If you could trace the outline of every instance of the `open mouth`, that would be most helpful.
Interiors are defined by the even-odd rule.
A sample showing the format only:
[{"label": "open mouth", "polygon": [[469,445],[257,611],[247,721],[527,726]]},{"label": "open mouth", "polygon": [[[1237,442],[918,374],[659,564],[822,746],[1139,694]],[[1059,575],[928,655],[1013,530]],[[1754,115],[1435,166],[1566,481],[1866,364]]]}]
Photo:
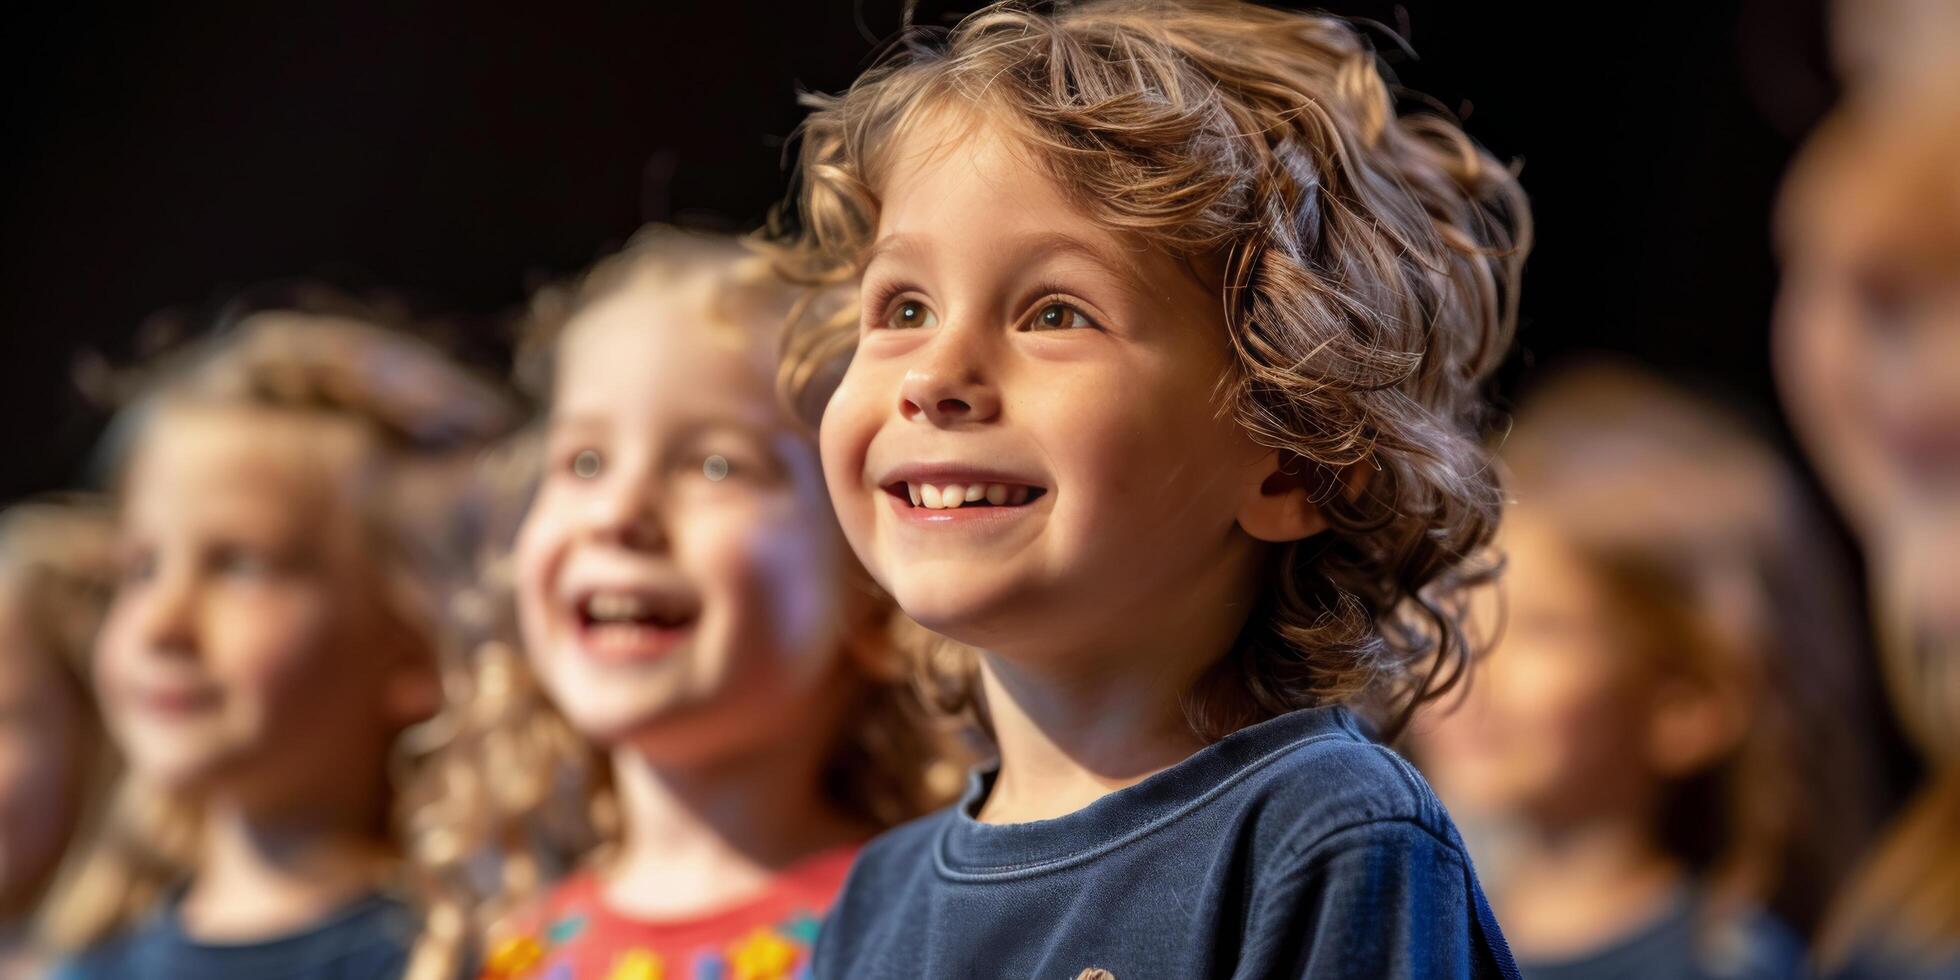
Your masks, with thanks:
[{"label": "open mouth", "polygon": [[676,593],[626,588],[596,588],[579,593],[573,605],[582,645],[590,652],[608,660],[633,660],[656,656],[669,650],[688,634],[700,614],[698,603]]},{"label": "open mouth", "polygon": [[911,508],[938,510],[991,507],[1009,508],[1025,506],[1047,494],[1046,488],[1024,484],[896,481],[883,487],[886,493],[908,503]]}]

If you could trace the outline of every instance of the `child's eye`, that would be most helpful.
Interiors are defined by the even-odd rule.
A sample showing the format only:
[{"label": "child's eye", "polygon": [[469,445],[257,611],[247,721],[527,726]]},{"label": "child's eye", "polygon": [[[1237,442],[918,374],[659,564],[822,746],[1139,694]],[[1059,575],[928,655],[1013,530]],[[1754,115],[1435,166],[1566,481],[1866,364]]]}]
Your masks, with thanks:
[{"label": "child's eye", "polygon": [[908,299],[899,301],[891,306],[884,325],[890,329],[911,329],[935,326],[938,319],[922,301]]},{"label": "child's eye", "polygon": [[575,477],[585,480],[596,479],[604,469],[604,458],[597,450],[589,448],[577,451],[570,459],[568,469]]},{"label": "child's eye", "polygon": [[146,582],[155,576],[157,565],[155,553],[145,551],[127,555],[122,559],[120,571],[122,581],[132,584]]},{"label": "child's eye", "polygon": [[227,576],[245,579],[261,579],[269,577],[276,571],[275,563],[264,556],[245,549],[235,547],[222,549],[214,556],[212,563],[214,570]]},{"label": "child's eye", "polygon": [[690,470],[711,483],[721,483],[731,481],[750,481],[767,478],[770,472],[770,464],[750,454],[732,451],[723,451],[691,456],[689,463],[680,465],[681,470]]},{"label": "child's eye", "polygon": [[1035,314],[1027,329],[1035,331],[1063,330],[1094,327],[1094,322],[1074,307],[1063,302],[1049,302],[1040,307]]}]

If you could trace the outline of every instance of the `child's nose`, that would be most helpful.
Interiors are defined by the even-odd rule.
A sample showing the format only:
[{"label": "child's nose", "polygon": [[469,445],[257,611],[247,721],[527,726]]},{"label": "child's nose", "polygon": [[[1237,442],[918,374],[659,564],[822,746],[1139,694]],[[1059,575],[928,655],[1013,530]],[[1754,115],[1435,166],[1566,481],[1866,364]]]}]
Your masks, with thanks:
[{"label": "child's nose", "polygon": [[998,415],[1000,407],[998,391],[983,376],[977,365],[951,351],[944,351],[908,368],[901,385],[899,410],[904,418],[943,427],[989,421]]},{"label": "child's nose", "polygon": [[162,653],[187,654],[195,652],[195,587],[183,573],[159,573],[157,579],[147,587],[147,593],[141,600],[139,624],[141,639],[146,648]]},{"label": "child's nose", "polygon": [[657,551],[665,548],[668,542],[659,494],[652,479],[639,478],[632,474],[622,474],[607,492],[596,495],[589,517],[588,531],[594,535],[634,550]]}]

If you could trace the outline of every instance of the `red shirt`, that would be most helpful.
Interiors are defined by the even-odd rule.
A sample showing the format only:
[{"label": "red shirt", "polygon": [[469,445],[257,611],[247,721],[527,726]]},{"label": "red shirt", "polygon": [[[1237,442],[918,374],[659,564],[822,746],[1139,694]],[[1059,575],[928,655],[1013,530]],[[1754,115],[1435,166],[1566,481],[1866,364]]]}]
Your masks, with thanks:
[{"label": "red shirt", "polygon": [[821,919],[840,889],[859,846],[854,844],[815,855],[780,873],[762,893],[733,905],[695,917],[672,920],[643,920],[621,915],[605,906],[600,879],[588,870],[561,882],[516,929],[494,944],[482,980],[781,980],[805,976]]}]

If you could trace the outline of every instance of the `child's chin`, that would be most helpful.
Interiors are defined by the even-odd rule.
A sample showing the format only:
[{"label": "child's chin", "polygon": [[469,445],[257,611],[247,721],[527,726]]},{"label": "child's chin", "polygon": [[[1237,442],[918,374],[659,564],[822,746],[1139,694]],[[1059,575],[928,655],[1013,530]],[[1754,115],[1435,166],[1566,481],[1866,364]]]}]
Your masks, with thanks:
[{"label": "child's chin", "polygon": [[928,629],[957,642],[983,647],[999,642],[1003,627],[1007,625],[1014,604],[1004,589],[981,586],[977,583],[950,583],[930,581],[916,581],[903,584],[892,592],[894,599],[907,616]]}]

